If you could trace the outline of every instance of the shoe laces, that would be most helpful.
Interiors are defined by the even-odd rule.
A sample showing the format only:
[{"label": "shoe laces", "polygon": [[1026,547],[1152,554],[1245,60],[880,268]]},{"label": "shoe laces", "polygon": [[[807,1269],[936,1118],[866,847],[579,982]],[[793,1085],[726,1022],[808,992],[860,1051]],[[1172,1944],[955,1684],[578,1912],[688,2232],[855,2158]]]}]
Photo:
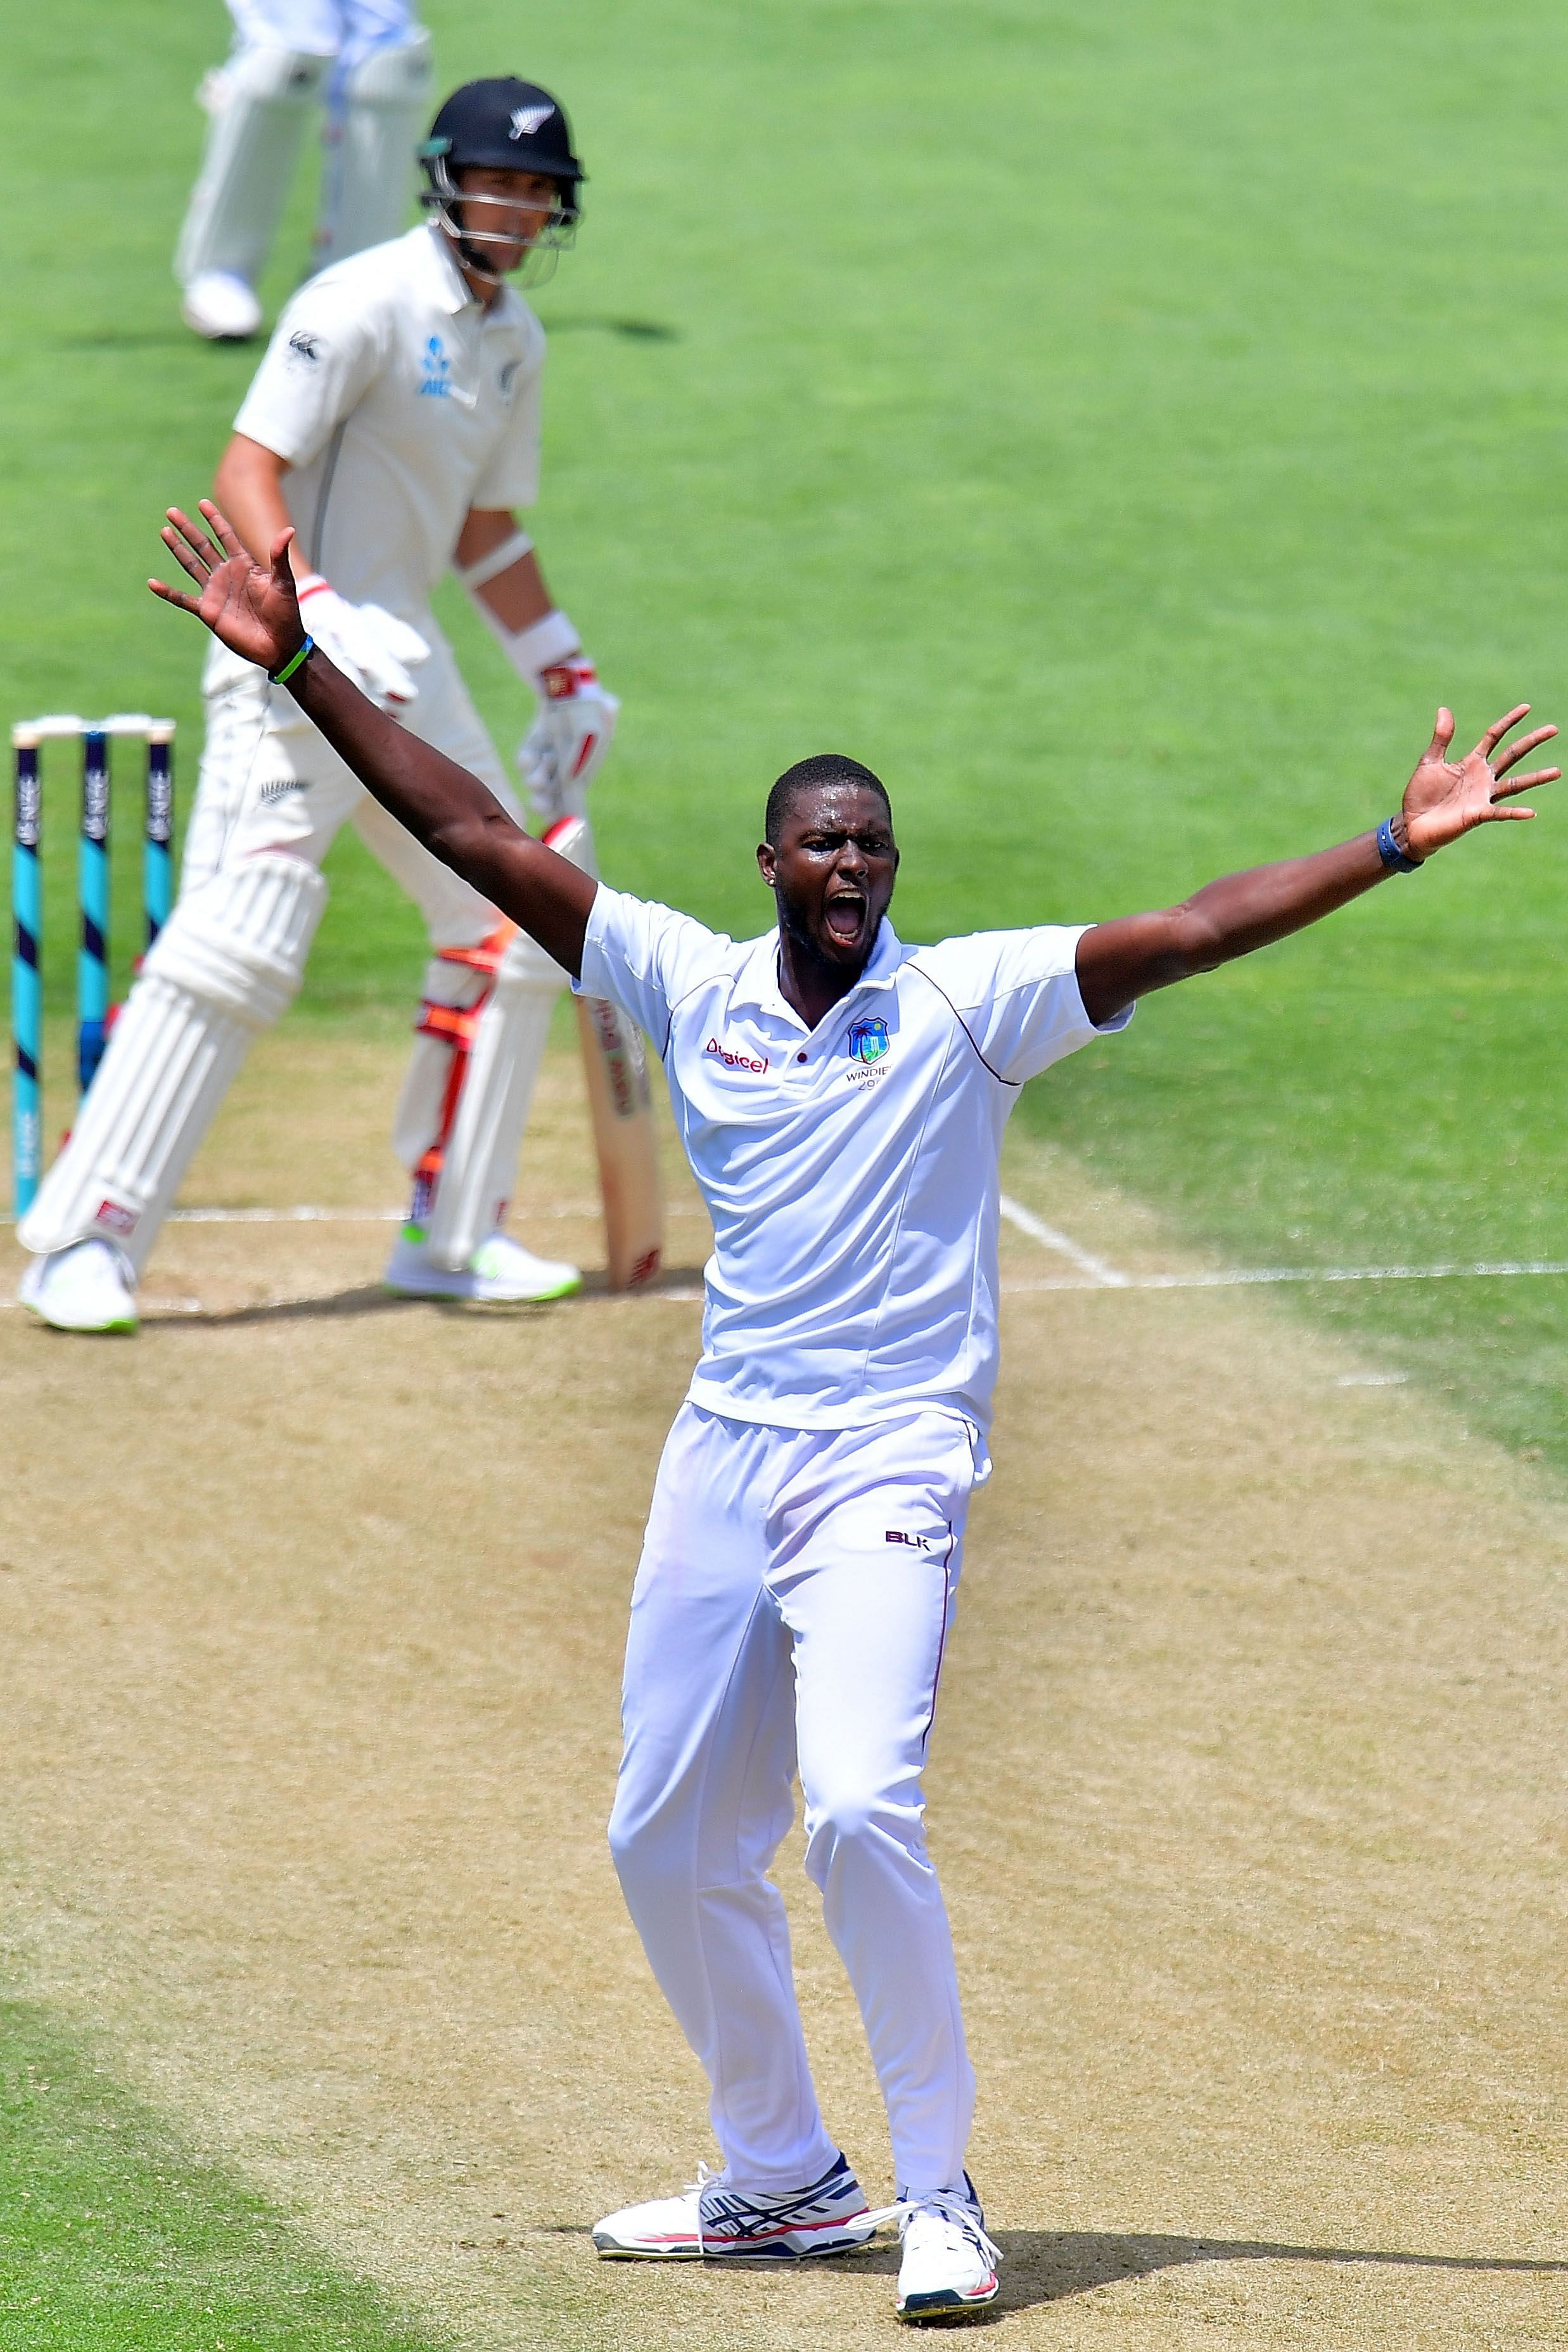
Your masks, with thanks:
[{"label": "shoe laces", "polygon": [[1004,2260],[1002,2251],[985,2230],[978,2208],[963,2190],[940,2189],[916,2199],[907,2198],[868,2213],[864,2218],[873,2228],[897,2221],[902,2237],[914,2220],[924,2213],[935,2213],[972,2240],[994,2267]]},{"label": "shoe laces", "polygon": [[699,2259],[706,2259],[706,2250],[703,2216],[703,2193],[709,2185],[717,2185],[722,2179],[722,2174],[714,2172],[704,2160],[699,2159],[695,2179],[686,2185],[685,2194],[695,2194],[695,2229]]}]

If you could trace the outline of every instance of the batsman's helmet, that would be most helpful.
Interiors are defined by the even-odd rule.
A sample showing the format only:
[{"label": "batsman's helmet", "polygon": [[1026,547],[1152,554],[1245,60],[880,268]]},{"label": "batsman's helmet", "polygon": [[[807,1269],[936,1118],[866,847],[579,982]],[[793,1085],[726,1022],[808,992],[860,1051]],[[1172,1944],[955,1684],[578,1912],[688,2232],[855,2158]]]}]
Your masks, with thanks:
[{"label": "batsman's helmet", "polygon": [[495,281],[499,278],[486,250],[516,242],[509,233],[480,225],[507,206],[507,198],[463,192],[455,176],[466,167],[507,170],[548,175],[555,184],[555,204],[520,262],[527,283],[537,283],[553,270],[556,256],[571,244],[580,214],[580,189],[587,175],[573,151],[570,125],[559,102],[544,89],[512,76],[467,82],[445,100],[418,152],[428,184],[420,200],[455,237],[465,260],[478,273]]}]

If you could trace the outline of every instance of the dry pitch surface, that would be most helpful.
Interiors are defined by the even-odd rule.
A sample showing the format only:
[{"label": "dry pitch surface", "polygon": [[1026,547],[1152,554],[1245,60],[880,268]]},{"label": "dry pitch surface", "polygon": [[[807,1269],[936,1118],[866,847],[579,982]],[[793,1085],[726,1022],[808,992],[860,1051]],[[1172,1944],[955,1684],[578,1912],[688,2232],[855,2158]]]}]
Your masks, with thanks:
[{"label": "dry pitch surface", "polygon": [[[384,1226],[185,1224],[171,1234],[148,1286],[163,1301],[138,1342],[72,1342],[0,1314],[8,1455],[0,1548],[5,1969],[13,1985],[52,2000],[204,2148],[222,2153],[452,2339],[489,2346],[850,2347],[893,2340],[891,2251],[784,2276],[595,2265],[584,2231],[601,2209],[685,2181],[708,2144],[701,2081],[654,1993],[621,1908],[601,1836],[615,1763],[622,1612],[657,1450],[695,1353],[698,1310],[688,1296],[478,1312],[391,1304],[374,1288]],[[1071,1270],[1012,1234],[996,1478],[977,1501],[929,1781],[934,1843],[952,1906],[982,2095],[973,2163],[1008,2258],[995,2340],[1021,2347],[1520,2346],[1568,2336],[1568,2188],[1563,2165],[1563,1698],[1568,1690],[1568,1508],[1559,1487],[1480,1443],[1419,1391],[1356,1384],[1356,1360],[1260,1295],[1029,1288]],[[299,1033],[259,1055],[186,1192],[209,1203],[395,1204],[401,1191],[382,1141],[399,1055]],[[825,2104],[870,2190],[888,2191],[884,2134],[852,2003],[808,1898],[793,1839],[779,1860]],[[594,1254],[591,1180],[573,1067],[551,1064],[518,1221],[538,1247]],[[1009,1162],[1012,1193],[1124,1266],[1176,1261],[1139,1212],[1025,1146]],[[706,1229],[684,1183],[671,1231],[677,1270],[700,1265]]]}]

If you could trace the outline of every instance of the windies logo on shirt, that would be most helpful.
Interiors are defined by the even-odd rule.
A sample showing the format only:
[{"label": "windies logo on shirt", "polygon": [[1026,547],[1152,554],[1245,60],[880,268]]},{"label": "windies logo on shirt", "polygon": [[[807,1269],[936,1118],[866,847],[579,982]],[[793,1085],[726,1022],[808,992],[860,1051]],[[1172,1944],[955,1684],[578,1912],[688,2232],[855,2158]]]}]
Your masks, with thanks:
[{"label": "windies logo on shirt", "polygon": [[873,1064],[880,1061],[888,1052],[890,1044],[886,1020],[880,1017],[852,1023],[848,1033],[848,1050],[852,1057],[863,1064]]}]

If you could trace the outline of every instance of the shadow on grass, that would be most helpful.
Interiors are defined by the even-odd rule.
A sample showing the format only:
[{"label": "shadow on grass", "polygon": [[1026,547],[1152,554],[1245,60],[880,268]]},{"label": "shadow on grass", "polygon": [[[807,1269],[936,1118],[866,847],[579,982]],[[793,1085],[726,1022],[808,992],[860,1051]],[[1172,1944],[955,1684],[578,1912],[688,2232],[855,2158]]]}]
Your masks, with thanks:
[{"label": "shadow on grass", "polygon": [[561,315],[549,319],[548,331],[552,337],[564,332],[597,331],[612,334],[627,340],[669,343],[683,340],[682,330],[664,322],[597,315]]}]

